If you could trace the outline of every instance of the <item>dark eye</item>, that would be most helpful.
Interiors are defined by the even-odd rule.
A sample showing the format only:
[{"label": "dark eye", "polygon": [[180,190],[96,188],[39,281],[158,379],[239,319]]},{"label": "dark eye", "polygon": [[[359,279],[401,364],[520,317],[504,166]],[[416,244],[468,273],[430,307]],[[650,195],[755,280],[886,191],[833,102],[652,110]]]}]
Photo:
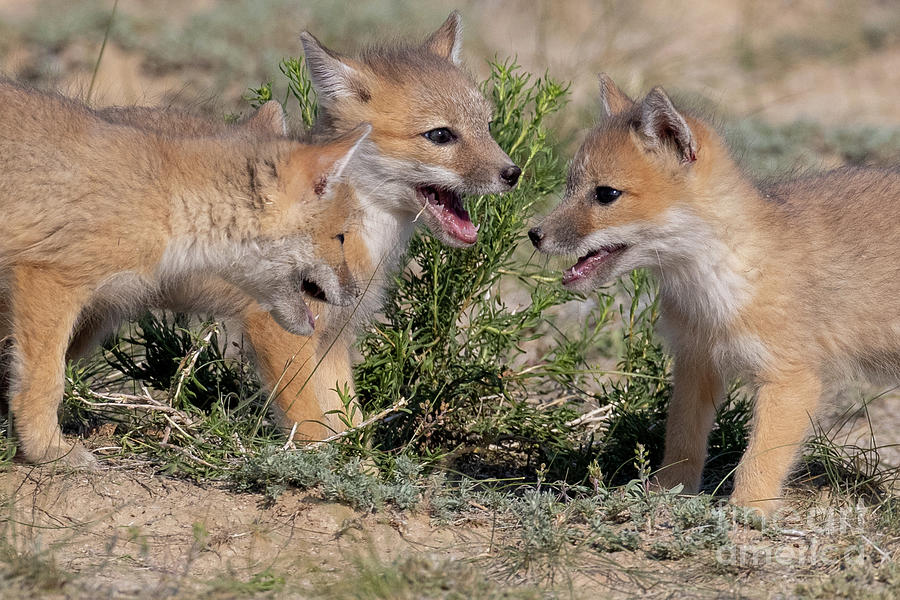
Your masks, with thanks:
[{"label": "dark eye", "polygon": [[619,198],[623,192],[617,189],[606,186],[598,186],[595,190],[595,200],[601,204],[610,204]]},{"label": "dark eye", "polygon": [[343,246],[345,237],[343,233],[340,233],[335,236],[335,237]]},{"label": "dark eye", "polygon": [[456,139],[456,137],[450,129],[446,128],[436,128],[423,134],[425,138],[434,143],[440,145],[449,143]]}]

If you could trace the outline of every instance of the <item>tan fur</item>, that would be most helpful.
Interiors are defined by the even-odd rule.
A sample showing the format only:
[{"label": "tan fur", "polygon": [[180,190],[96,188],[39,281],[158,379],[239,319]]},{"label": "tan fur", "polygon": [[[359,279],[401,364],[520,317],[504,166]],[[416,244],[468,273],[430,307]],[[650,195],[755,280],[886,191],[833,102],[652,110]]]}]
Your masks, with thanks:
[{"label": "tan fur", "polygon": [[[346,428],[343,406],[335,388],[353,390],[351,348],[362,320],[372,313],[380,301],[381,284],[371,281],[375,275],[363,235],[359,203],[356,192],[346,184],[338,183],[333,193],[336,201],[347,213],[336,216],[335,222],[344,222],[344,255],[350,271],[359,279],[360,292],[366,293],[347,312],[346,320],[322,318],[329,305],[313,300],[309,302],[318,324],[312,339],[291,334],[278,325],[266,311],[235,287],[216,277],[190,281],[190,285],[170,287],[153,299],[153,307],[236,319],[250,347],[263,384],[274,395],[273,409],[287,431],[297,422],[297,439],[322,439]],[[223,134],[236,128],[260,135],[269,135],[280,128],[279,121],[271,114],[281,106],[269,101],[251,119],[232,127],[221,121],[212,121],[187,113],[152,107],[112,107],[98,110],[98,114],[111,122],[132,125],[171,135],[197,136]],[[105,310],[94,318],[83,320],[69,349],[69,358],[83,357],[130,316]],[[360,412],[356,407],[350,416],[352,422],[359,422]]]},{"label": "tan fur", "polygon": [[[770,513],[777,505],[784,480],[815,414],[823,389],[860,373],[895,382],[900,376],[900,179],[897,170],[843,169],[757,187],[742,174],[719,135],[704,121],[677,110],[659,87],[635,104],[606,79],[602,86],[609,114],[589,135],[572,164],[565,199],[531,234],[536,246],[550,253],[585,255],[605,246],[614,252],[580,272],[582,277],[566,278],[572,288],[588,290],[636,267],[653,269],[660,283],[661,328],[675,355],[674,388],[666,434],[666,452],[658,479],[666,488],[681,483],[689,493],[699,490],[708,436],[727,383],[739,376],[758,388],[748,449],[737,468],[732,502]],[[597,202],[597,186],[607,186],[624,192],[614,203]]]},{"label": "tan fur", "polygon": [[301,297],[314,283],[334,302],[349,303],[357,292],[337,237],[347,224],[347,206],[330,196],[344,167],[367,133],[363,128],[328,145],[311,146],[279,137],[237,134],[214,137],[180,138],[110,123],[82,105],[60,96],[35,92],[8,82],[0,82],[0,213],[0,296],[3,300],[0,337],[13,337],[11,409],[24,456],[32,461],[61,459],[81,467],[94,461],[86,450],[63,443],[55,414],[63,389],[64,356],[76,323],[88,312],[152,304],[151,297],[217,275],[272,312],[280,324],[298,332],[311,333],[311,321]]},{"label": "tan fur", "polygon": [[[489,134],[490,108],[470,76],[459,68],[460,28],[459,16],[455,13],[420,46],[395,46],[370,49],[354,57],[344,57],[326,49],[308,33],[301,38],[320,102],[319,132],[341,132],[361,121],[373,123],[372,140],[383,158],[381,170],[388,166],[404,173],[406,187],[373,184],[385,178],[374,168],[371,184],[352,177],[344,193],[357,195],[365,213],[357,231],[348,230],[344,248],[348,263],[363,292],[356,305],[339,309],[319,303],[310,306],[318,316],[318,327],[311,339],[316,344],[290,343],[270,345],[264,352],[279,356],[281,365],[289,361],[292,366],[280,380],[278,402],[288,423],[298,422],[297,438],[318,439],[346,429],[345,421],[332,411],[342,408],[334,388],[353,390],[353,346],[358,330],[371,320],[383,302],[385,291],[417,223],[424,223],[436,237],[450,246],[462,246],[423,205],[410,186],[433,185],[464,193],[500,193],[512,187],[500,178],[500,171],[513,165]],[[459,137],[451,146],[437,146],[424,139],[422,133],[438,127],[450,127]],[[244,329],[250,338],[265,334],[267,328],[257,321]],[[351,406],[357,419],[359,410]]]},{"label": "tan fur", "polygon": [[[457,67],[460,42],[459,16],[455,13],[420,46],[395,46],[369,50],[356,57],[343,57],[325,48],[309,34],[304,34],[304,47],[320,102],[320,119],[315,134],[326,137],[350,131],[361,122],[372,122],[371,142],[378,155],[351,169],[349,184],[339,184],[334,193],[347,206],[357,206],[361,215],[347,228],[344,249],[347,262],[362,294],[356,303],[340,310],[320,302],[309,302],[318,320],[312,339],[288,334],[243,294],[223,282],[211,279],[189,287],[169,288],[157,297],[155,306],[237,317],[252,348],[265,387],[274,391],[276,408],[287,431],[297,422],[297,439],[321,439],[346,428],[346,421],[335,412],[342,408],[336,388],[352,390],[352,348],[358,331],[380,309],[386,287],[418,222],[423,222],[444,242],[455,246],[466,245],[448,233],[416,194],[416,186],[432,185],[465,193],[500,193],[512,187],[500,178],[500,172],[513,164],[489,135],[490,108],[469,75]],[[138,107],[106,109],[100,112],[105,119],[178,135],[211,135],[228,130],[223,124],[213,125],[186,114]],[[70,355],[82,355],[124,318],[120,316],[79,332]],[[437,127],[451,127],[459,136],[452,145],[436,146],[421,135]],[[360,417],[358,407],[353,408],[354,419]]]}]

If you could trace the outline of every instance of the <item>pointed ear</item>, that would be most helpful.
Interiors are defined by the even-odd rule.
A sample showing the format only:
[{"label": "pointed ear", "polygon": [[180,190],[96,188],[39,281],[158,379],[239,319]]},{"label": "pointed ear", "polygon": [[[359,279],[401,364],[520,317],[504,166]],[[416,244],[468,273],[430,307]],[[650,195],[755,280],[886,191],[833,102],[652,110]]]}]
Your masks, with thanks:
[{"label": "pointed ear", "polygon": [[315,192],[320,197],[326,196],[334,185],[340,181],[348,164],[359,151],[373,129],[369,123],[362,123],[350,131],[324,145],[320,149],[317,166],[318,176],[316,177]]},{"label": "pointed ear", "polygon": [[605,73],[599,73],[601,103],[604,111],[607,117],[624,112],[629,109],[634,105],[634,101],[615,84],[610,76]]},{"label": "pointed ear", "polygon": [[681,161],[685,163],[693,163],[696,159],[697,145],[691,130],[687,122],[674,106],[665,91],[660,87],[655,87],[641,103],[641,115],[638,131],[650,150],[659,151],[668,147],[676,150]]},{"label": "pointed ear", "polygon": [[285,136],[288,132],[287,124],[283,108],[280,103],[274,100],[270,100],[258,108],[255,114],[245,121],[244,126],[251,131],[262,134]]},{"label": "pointed ear", "polygon": [[423,46],[427,50],[441,57],[451,61],[455,65],[459,66],[461,63],[461,37],[462,31],[461,18],[459,12],[454,10],[440,27],[428,37]]},{"label": "pointed ear", "polygon": [[300,36],[310,77],[320,102],[327,104],[333,101],[353,97],[364,97],[367,93],[360,73],[337,54],[326,48],[311,34],[305,31]]}]

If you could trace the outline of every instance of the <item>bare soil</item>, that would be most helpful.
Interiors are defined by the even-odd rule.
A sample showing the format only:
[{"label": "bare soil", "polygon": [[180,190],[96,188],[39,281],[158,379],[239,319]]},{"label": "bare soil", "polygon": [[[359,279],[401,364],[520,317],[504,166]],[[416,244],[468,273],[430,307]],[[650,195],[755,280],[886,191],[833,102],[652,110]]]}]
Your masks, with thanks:
[{"label": "bare soil", "polygon": [[99,597],[144,597],[186,595],[221,587],[227,592],[230,578],[236,583],[249,580],[260,573],[271,572],[287,578],[284,594],[288,597],[304,597],[319,586],[337,581],[355,557],[375,557],[386,562],[404,554],[425,553],[442,559],[475,554],[475,547],[484,544],[485,532],[480,528],[434,528],[427,516],[408,513],[363,514],[339,504],[320,501],[315,495],[288,491],[270,506],[263,505],[261,495],[237,493],[223,484],[200,485],[155,474],[147,468],[131,465],[91,473],[16,466],[0,478],[0,498],[6,499],[9,520],[16,525],[12,539],[19,552],[44,556],[64,572],[78,575],[68,588],[94,592]]}]

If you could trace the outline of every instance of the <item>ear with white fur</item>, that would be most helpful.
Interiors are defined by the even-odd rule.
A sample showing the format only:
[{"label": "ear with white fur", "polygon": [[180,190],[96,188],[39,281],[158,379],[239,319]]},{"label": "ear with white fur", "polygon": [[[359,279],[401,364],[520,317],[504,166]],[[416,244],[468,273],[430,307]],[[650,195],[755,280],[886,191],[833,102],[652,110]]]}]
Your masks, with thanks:
[{"label": "ear with white fur", "polygon": [[270,100],[258,108],[255,114],[245,121],[244,126],[250,130],[261,134],[265,134],[283,136],[287,135],[288,129],[284,111],[280,103],[274,100]]},{"label": "ear with white fur", "polygon": [[459,66],[461,62],[462,25],[459,12],[454,10],[440,27],[428,37],[423,46],[427,50],[441,57],[451,61],[455,65]]},{"label": "ear with white fur", "polygon": [[599,73],[600,92],[600,96],[603,109],[607,117],[624,112],[629,109],[634,105],[634,101],[617,86],[609,75],[605,73]]},{"label": "ear with white fur", "polygon": [[333,186],[341,180],[347,166],[359,151],[373,129],[369,123],[362,123],[350,131],[333,140],[322,147],[319,155],[318,166],[319,175],[317,179],[316,192],[320,197],[327,196]]},{"label": "ear with white fur", "polygon": [[677,152],[681,161],[685,163],[693,163],[696,159],[697,145],[691,130],[687,122],[674,106],[665,91],[660,87],[655,87],[644,99],[641,104],[641,114],[638,131],[648,149],[655,151],[661,151],[667,148],[672,148]]},{"label": "ear with white fur", "polygon": [[335,100],[364,96],[365,88],[360,73],[334,52],[326,48],[309,32],[304,31],[300,37],[311,80],[320,102],[327,104]]}]

